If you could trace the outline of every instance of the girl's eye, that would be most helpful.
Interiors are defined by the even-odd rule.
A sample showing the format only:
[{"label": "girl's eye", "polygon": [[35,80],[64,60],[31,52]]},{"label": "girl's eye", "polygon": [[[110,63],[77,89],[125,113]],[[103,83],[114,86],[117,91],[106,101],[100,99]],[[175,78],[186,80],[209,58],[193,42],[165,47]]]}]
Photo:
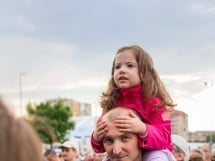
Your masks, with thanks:
[{"label": "girl's eye", "polygon": [[129,64],[126,66],[130,67],[134,67],[134,65],[133,64]]},{"label": "girl's eye", "polygon": [[119,69],[120,67],[120,65],[116,65],[115,68],[115,69]]}]

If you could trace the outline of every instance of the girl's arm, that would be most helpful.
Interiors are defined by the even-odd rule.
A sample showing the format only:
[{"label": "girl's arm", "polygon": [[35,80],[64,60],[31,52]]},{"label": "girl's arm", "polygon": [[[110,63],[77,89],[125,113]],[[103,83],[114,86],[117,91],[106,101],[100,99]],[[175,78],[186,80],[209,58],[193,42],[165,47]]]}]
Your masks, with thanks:
[{"label": "girl's arm", "polygon": [[92,149],[93,149],[95,153],[101,153],[105,152],[105,150],[102,142],[96,142],[93,138],[93,134],[92,132],[91,139],[91,143]]},{"label": "girl's arm", "polygon": [[154,97],[154,99],[150,100],[151,101],[146,104],[146,118],[144,118],[146,122],[147,131],[147,135],[144,134],[144,136],[140,134],[139,137],[139,146],[148,149],[168,149],[171,151],[172,151],[171,132],[171,120],[169,112],[163,107],[155,107],[154,105],[160,101],[159,98]]},{"label": "girl's arm", "polygon": [[102,120],[102,116],[100,116],[96,123],[96,127],[92,133],[91,138],[91,145],[94,151],[94,152],[98,153],[102,153],[105,152],[103,145],[103,137],[107,131],[108,129],[107,130],[107,125],[105,121]]}]

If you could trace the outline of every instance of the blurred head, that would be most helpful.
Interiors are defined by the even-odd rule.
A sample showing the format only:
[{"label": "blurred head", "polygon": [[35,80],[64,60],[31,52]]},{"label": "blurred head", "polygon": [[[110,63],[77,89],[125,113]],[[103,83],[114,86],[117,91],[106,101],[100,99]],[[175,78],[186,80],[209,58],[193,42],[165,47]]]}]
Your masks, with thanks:
[{"label": "blurred head", "polygon": [[44,154],[45,158],[46,156],[47,161],[60,161],[58,156],[56,152],[52,149],[48,149]]},{"label": "blurred head", "polygon": [[76,159],[78,155],[78,153],[77,149],[74,144],[70,141],[67,141],[63,143],[60,147],[62,150],[62,155],[65,160],[66,161],[72,161]]},{"label": "blurred head", "polygon": [[211,149],[209,145],[210,144],[205,144],[201,146],[200,149],[204,152],[205,156],[205,160],[208,161],[212,160],[211,159]]},{"label": "blurred head", "polygon": [[190,153],[190,157],[189,161],[204,161],[204,152],[200,149],[193,149]]},{"label": "blurred head", "polygon": [[106,152],[111,161],[115,161],[119,160],[124,161],[130,160],[128,161],[141,161],[142,159],[142,152],[140,148],[138,146],[138,138],[136,134],[132,133],[126,133],[120,132],[116,126],[115,127],[114,121],[118,116],[122,115],[127,116],[125,115],[129,115],[129,109],[126,108],[116,107],[105,114],[102,119],[106,121],[108,125],[108,131],[105,135],[103,140],[103,144]]},{"label": "blurred head", "polygon": [[38,161],[42,160],[42,144],[39,138],[34,130],[25,120],[21,119],[16,119],[9,111],[5,104],[0,100],[0,130],[1,128],[0,137],[0,160],[3,161]]},{"label": "blurred head", "polygon": [[177,161],[188,161],[189,159],[190,154],[190,150],[188,142],[182,137],[178,135],[172,134],[171,138],[172,136],[173,148],[173,154],[175,157]]},{"label": "blurred head", "polygon": [[211,156],[211,160],[214,161],[215,161],[215,150],[213,150]]},{"label": "blurred head", "polygon": [[102,161],[103,159],[103,157],[104,159],[106,154],[104,153],[94,153],[93,156],[93,161]]}]

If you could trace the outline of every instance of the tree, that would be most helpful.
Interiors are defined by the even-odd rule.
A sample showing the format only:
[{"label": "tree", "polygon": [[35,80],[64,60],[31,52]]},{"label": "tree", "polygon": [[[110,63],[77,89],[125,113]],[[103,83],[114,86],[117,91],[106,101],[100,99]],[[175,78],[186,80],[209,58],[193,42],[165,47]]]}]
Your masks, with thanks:
[{"label": "tree", "polygon": [[69,121],[69,120],[72,115],[70,112],[70,108],[67,106],[65,106],[61,100],[60,100],[55,103],[45,102],[46,103],[41,103],[38,105],[33,106],[32,104],[28,104],[27,107],[27,111],[29,115],[29,120],[33,127],[35,128],[39,135],[42,141],[51,145],[52,148],[53,141],[54,142],[59,142],[61,143],[65,141],[65,134],[66,136],[68,130],[73,129],[74,129],[75,124],[73,121]]},{"label": "tree", "polygon": [[215,143],[215,134],[212,133],[208,135],[207,134],[206,141],[207,142],[211,143],[209,144]]}]

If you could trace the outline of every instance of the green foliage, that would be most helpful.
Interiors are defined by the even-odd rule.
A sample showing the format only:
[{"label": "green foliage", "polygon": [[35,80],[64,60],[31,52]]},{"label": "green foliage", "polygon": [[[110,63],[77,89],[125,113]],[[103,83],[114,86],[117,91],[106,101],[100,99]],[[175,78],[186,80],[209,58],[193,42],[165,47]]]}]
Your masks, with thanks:
[{"label": "green foliage", "polygon": [[38,133],[42,141],[45,143],[51,144],[56,141],[61,143],[65,141],[65,136],[68,130],[73,129],[75,125],[74,122],[69,121],[70,117],[71,117],[70,108],[64,105],[62,101],[60,100],[55,103],[45,102],[46,103],[41,103],[38,105],[34,106],[30,104],[27,105],[27,111],[30,117],[30,122],[36,130]]},{"label": "green foliage", "polygon": [[206,138],[206,142],[210,142],[210,140],[214,141],[212,142],[215,143],[215,134],[211,133],[213,134],[208,135]]}]

